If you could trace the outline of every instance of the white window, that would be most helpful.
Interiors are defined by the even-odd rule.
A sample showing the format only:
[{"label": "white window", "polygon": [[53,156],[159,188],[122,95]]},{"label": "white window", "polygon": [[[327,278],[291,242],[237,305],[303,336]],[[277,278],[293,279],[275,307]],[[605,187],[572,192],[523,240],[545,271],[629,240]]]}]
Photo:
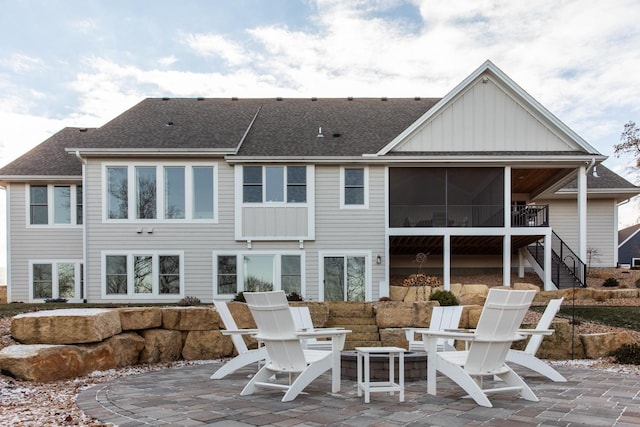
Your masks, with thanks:
[{"label": "white window", "polygon": [[631,267],[634,268],[640,268],[640,258],[632,258],[631,263]]},{"label": "white window", "polygon": [[215,164],[202,164],[198,163],[188,164],[164,163],[162,164],[149,164],[123,165],[113,164],[105,165],[104,170],[105,217],[106,221],[120,220],[142,222],[168,222],[191,221],[216,222],[217,218],[217,178]]},{"label": "white window", "polygon": [[173,298],[182,297],[184,292],[183,285],[183,253],[150,251],[146,252],[103,252],[103,297],[132,297]]},{"label": "white window", "polygon": [[34,301],[50,299],[80,300],[82,284],[82,266],[81,262],[76,260],[66,261],[33,260],[29,262],[30,288],[30,300]]},{"label": "white window", "polygon": [[368,208],[368,169],[364,167],[343,167],[341,170],[340,182],[341,180],[341,199],[340,204],[341,208]]},{"label": "white window", "polygon": [[354,251],[356,252],[320,253],[321,272],[320,283],[320,296],[323,301],[365,301],[371,299],[372,290],[369,285],[371,282],[370,253]]},{"label": "white window", "polygon": [[302,296],[303,290],[303,256],[300,252],[292,253],[276,253],[256,252],[246,253],[224,253],[214,254],[215,284],[214,282],[215,295],[233,295],[240,292],[283,290],[288,294],[295,293]]},{"label": "white window", "polygon": [[27,198],[28,207],[28,225],[36,225],[70,226],[82,224],[83,217],[82,210],[82,186],[72,185],[31,185],[27,187],[28,199]]},{"label": "white window", "polygon": [[307,168],[303,166],[243,166],[243,203],[307,203]]}]

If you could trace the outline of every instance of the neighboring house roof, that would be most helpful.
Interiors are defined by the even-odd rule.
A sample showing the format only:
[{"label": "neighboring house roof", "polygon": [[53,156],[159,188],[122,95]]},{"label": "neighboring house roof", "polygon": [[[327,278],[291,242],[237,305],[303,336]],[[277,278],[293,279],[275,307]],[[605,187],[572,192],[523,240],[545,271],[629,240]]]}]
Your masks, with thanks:
[{"label": "neighboring house roof", "polygon": [[70,146],[81,147],[88,137],[96,129],[66,127],[7,165],[0,169],[0,175],[5,180],[11,180],[11,177],[25,177],[70,176],[82,176],[82,165],[78,158],[67,153],[65,149]]},{"label": "neighboring house roof", "polygon": [[636,224],[634,225],[618,231],[618,242],[619,242],[618,246],[619,248],[629,241],[640,232],[640,224]]},{"label": "neighboring house roof", "polygon": [[[625,199],[633,197],[640,194],[640,188],[619,175],[608,168],[603,164],[594,165],[587,174],[587,186],[590,195],[610,198],[613,196],[618,199]],[[569,196],[574,197],[577,192],[577,180],[575,177],[554,194],[557,196]]]}]

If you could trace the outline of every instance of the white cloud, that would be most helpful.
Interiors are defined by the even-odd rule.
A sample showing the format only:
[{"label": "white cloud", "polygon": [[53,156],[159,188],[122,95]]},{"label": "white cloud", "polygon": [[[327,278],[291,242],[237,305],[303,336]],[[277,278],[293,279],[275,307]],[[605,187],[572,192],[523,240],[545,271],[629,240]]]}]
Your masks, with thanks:
[{"label": "white cloud", "polygon": [[98,24],[96,20],[92,18],[83,18],[85,19],[80,19],[70,22],[70,25],[74,30],[83,34],[89,34],[94,31],[98,28]]},{"label": "white cloud", "polygon": [[15,73],[27,73],[39,69],[43,66],[43,62],[38,58],[28,55],[20,53],[13,53],[9,58],[0,60],[0,65],[9,69]]},{"label": "white cloud", "polygon": [[170,56],[163,57],[158,60],[159,64],[164,67],[168,67],[176,63],[178,60],[174,55],[170,55]]},{"label": "white cloud", "polygon": [[186,44],[198,54],[207,57],[219,57],[227,62],[231,66],[239,66],[249,63],[249,58],[241,45],[220,35],[214,34],[187,34],[182,37],[185,44]]}]

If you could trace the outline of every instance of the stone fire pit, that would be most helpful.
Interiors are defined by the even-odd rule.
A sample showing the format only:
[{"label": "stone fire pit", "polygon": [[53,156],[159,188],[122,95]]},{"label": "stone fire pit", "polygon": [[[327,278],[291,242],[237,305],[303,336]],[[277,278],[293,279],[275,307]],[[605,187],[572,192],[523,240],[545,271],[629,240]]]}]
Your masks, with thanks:
[{"label": "stone fire pit", "polygon": [[[405,352],[404,357],[405,377],[405,381],[411,381],[426,380],[427,374],[427,352]],[[389,358],[388,354],[370,354],[370,372],[372,381],[389,381]],[[346,379],[357,380],[357,356],[355,351],[343,351],[341,354],[341,378]],[[395,378],[398,379],[398,364],[396,359],[395,368]]]}]

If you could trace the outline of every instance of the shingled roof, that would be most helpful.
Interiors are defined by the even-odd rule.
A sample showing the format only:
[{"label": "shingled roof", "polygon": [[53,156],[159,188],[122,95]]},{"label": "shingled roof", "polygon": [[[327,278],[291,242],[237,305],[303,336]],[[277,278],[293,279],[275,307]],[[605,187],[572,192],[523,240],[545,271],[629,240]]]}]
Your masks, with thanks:
[{"label": "shingled roof", "polygon": [[96,129],[78,128],[66,127],[12,162],[0,169],[0,176],[4,176],[8,177],[15,176],[76,176],[80,177],[82,173],[82,165],[79,159],[64,150],[68,147],[81,147],[89,136]]},{"label": "shingled roof", "polygon": [[[597,164],[587,175],[587,187],[590,189],[606,190],[611,189],[621,189],[638,190],[638,187],[614,172],[602,164]],[[577,181],[575,178],[562,188],[565,190],[573,190],[577,189]]]}]

